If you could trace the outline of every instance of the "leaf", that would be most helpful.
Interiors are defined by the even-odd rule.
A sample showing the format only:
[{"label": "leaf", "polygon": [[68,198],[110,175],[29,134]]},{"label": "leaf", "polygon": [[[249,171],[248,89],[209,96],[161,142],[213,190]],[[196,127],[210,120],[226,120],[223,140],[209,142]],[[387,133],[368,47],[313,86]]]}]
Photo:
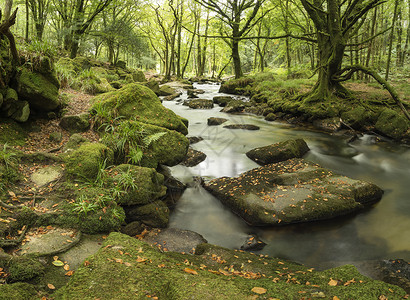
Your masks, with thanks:
[{"label": "leaf", "polygon": [[251,291],[257,294],[265,294],[267,291],[265,288],[259,287],[253,287]]},{"label": "leaf", "polygon": [[10,191],[8,191],[8,193],[11,197],[16,198],[16,194],[14,192]]},{"label": "leaf", "polygon": [[388,300],[388,299],[385,295],[381,295],[381,297],[380,295],[378,299],[381,300]]},{"label": "leaf", "polygon": [[341,300],[336,296],[335,296],[331,299],[334,300]]},{"label": "leaf", "polygon": [[199,275],[198,274],[195,270],[189,268],[185,268],[184,271],[185,272],[189,274],[195,275]]},{"label": "leaf", "polygon": [[140,263],[140,262],[144,262],[148,259],[138,256],[137,260],[136,261]]},{"label": "leaf", "polygon": [[65,264],[63,268],[65,269],[63,270],[69,271],[70,267],[68,264]]},{"label": "leaf", "polygon": [[338,284],[338,280],[335,280],[331,278],[329,282],[328,281],[328,285],[333,286],[337,286]]},{"label": "leaf", "polygon": [[59,260],[56,260],[52,262],[53,265],[57,267],[61,267],[65,265],[64,264],[63,262]]},{"label": "leaf", "polygon": [[54,288],[56,287],[52,284],[51,283],[47,284],[48,288],[52,290],[56,289]]},{"label": "leaf", "polygon": [[72,276],[74,273],[75,272],[71,270],[71,271],[66,272],[65,275],[66,276]]},{"label": "leaf", "polygon": [[131,265],[131,263],[127,262],[125,262],[124,265],[128,267],[132,266]]}]

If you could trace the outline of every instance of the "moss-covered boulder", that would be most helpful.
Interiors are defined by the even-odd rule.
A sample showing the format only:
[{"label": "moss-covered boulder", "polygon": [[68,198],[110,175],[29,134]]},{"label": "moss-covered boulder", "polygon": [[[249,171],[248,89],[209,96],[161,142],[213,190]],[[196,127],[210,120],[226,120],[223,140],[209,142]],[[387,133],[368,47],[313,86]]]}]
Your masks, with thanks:
[{"label": "moss-covered boulder", "polygon": [[243,112],[243,111],[247,105],[244,101],[238,100],[230,100],[226,105],[221,111],[227,113],[238,113]]},{"label": "moss-covered boulder", "polygon": [[71,151],[80,147],[80,145],[90,141],[86,139],[86,138],[77,133],[76,133],[72,135],[71,135],[68,141],[65,145],[63,149],[64,149],[64,152]]},{"label": "moss-covered boulder", "polygon": [[134,118],[136,120],[145,123],[154,125],[181,132],[186,135],[188,131],[187,128],[179,117],[173,112],[163,106],[157,96],[148,88],[139,84],[134,83],[126,86],[119,90],[103,94],[94,98],[94,103],[91,111],[97,112],[97,117],[99,113],[111,116],[113,118],[120,116],[130,119]]},{"label": "moss-covered boulder", "polygon": [[231,250],[207,244],[198,245],[195,256],[173,252],[162,252],[144,242],[120,233],[111,233],[97,253],[87,259],[87,264],[80,267],[74,274],[67,285],[52,295],[56,299],[143,299],[156,297],[162,299],[299,299],[303,297],[315,299],[319,297],[326,299],[356,299],[360,300],[375,299],[399,299],[405,296],[406,292],[396,286],[373,280],[362,275],[352,266],[344,266],[320,272],[301,265],[278,259],[258,256],[247,253]]},{"label": "moss-covered boulder", "polygon": [[167,227],[169,220],[169,213],[170,213],[169,209],[164,202],[158,200],[144,205],[131,207],[125,207],[126,219],[129,222],[135,221],[139,221],[149,226],[159,228],[163,228]]},{"label": "moss-covered boulder", "polygon": [[303,139],[296,139],[294,140],[289,140],[277,143],[272,145],[256,148],[249,151],[246,154],[249,158],[261,165],[264,165],[278,162],[294,158],[300,158],[304,155],[309,151],[309,147]]},{"label": "moss-covered boulder", "polygon": [[50,80],[49,76],[36,72],[33,72],[24,67],[18,77],[17,91],[19,96],[19,99],[27,101],[31,107],[41,111],[51,111],[57,109],[60,105],[60,101],[58,95],[59,85],[54,80]]},{"label": "moss-covered boulder", "polygon": [[103,165],[109,166],[113,163],[114,157],[113,151],[103,144],[97,143],[84,143],[77,149],[67,154],[64,159],[66,163],[66,171],[69,176],[81,179],[89,180],[93,181],[99,173]]},{"label": "moss-covered boulder", "polygon": [[163,185],[164,181],[164,176],[161,174],[156,172],[155,169],[124,164],[114,168],[112,171],[114,174],[113,181],[116,187],[120,189],[121,192],[116,202],[121,205],[143,205],[151,203],[161,197],[165,196],[166,192],[166,187]]},{"label": "moss-covered boulder", "polygon": [[223,83],[222,84],[219,91],[220,93],[224,93],[240,95],[245,94],[246,90],[246,87],[250,85],[254,82],[254,79],[247,77],[242,77],[244,78],[236,79],[232,79]]},{"label": "moss-covered boulder", "polygon": [[164,84],[165,85],[160,86],[159,93],[158,91],[158,96],[169,96],[175,94],[176,94],[176,90],[172,87],[168,85]]},{"label": "moss-covered boulder", "polygon": [[37,260],[26,257],[17,257],[11,256],[7,259],[0,259],[0,267],[6,269],[8,273],[8,279],[13,282],[20,281],[27,281],[39,276],[44,272],[44,268],[42,264]]},{"label": "moss-covered boulder", "polygon": [[341,114],[341,117],[344,122],[345,123],[351,127],[358,130],[362,129],[365,125],[367,121],[367,113],[366,109],[362,106],[359,106]]},{"label": "moss-covered boulder", "polygon": [[400,139],[407,131],[410,125],[408,120],[402,115],[393,110],[389,109],[384,109],[381,113],[375,125],[375,129],[382,134],[386,136],[390,137],[394,139]]},{"label": "moss-covered boulder", "polygon": [[30,284],[26,283],[18,282],[19,283],[7,284],[0,284],[0,300],[11,300],[9,299],[18,300],[26,300],[35,299],[38,295],[36,290],[34,286]]},{"label": "moss-covered boulder", "polygon": [[181,163],[184,165],[188,167],[193,167],[197,165],[206,159],[206,154],[200,151],[196,150],[192,148],[189,148],[185,160]]},{"label": "moss-covered boulder", "polygon": [[213,101],[208,99],[196,99],[188,101],[187,106],[193,109],[212,109],[214,106]]},{"label": "moss-covered boulder", "polygon": [[267,225],[280,225],[328,219],[358,211],[380,200],[383,192],[380,188],[373,184],[348,178],[334,173],[315,164],[301,159],[293,159],[282,162],[268,165],[251,170],[233,178],[225,177],[212,180],[204,185],[204,187],[249,224],[258,226]]},{"label": "moss-covered boulder", "polygon": [[61,118],[60,123],[59,125],[64,129],[70,132],[75,133],[87,131],[90,127],[89,114],[87,113],[81,113],[83,114],[73,115],[66,115]]},{"label": "moss-covered boulder", "polygon": [[139,70],[136,70],[132,71],[133,80],[136,82],[146,82],[147,80],[143,71]]},{"label": "moss-covered boulder", "polygon": [[214,103],[220,105],[218,106],[225,107],[230,101],[234,100],[234,98],[230,96],[215,96],[213,99],[213,101]]}]

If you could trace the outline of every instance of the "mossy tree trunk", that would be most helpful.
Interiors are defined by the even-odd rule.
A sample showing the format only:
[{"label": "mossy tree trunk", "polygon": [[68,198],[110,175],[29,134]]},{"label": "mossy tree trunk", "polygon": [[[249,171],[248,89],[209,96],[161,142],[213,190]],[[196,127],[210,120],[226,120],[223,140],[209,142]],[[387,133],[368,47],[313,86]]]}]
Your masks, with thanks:
[{"label": "mossy tree trunk", "polygon": [[307,96],[306,101],[312,102],[325,100],[334,95],[346,97],[350,94],[341,84],[335,76],[340,73],[342,66],[344,54],[347,43],[352,36],[356,34],[362,23],[360,19],[370,10],[383,2],[382,0],[352,1],[326,0],[301,0],[302,4],[315,25],[318,48],[318,80],[315,86]]}]

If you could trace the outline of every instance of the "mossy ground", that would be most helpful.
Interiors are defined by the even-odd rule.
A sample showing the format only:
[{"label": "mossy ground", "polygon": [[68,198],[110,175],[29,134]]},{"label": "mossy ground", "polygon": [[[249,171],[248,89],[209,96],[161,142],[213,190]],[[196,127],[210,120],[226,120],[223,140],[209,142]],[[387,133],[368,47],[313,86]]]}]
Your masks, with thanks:
[{"label": "mossy ground", "polygon": [[[189,255],[172,252],[163,253],[143,242],[119,233],[111,233],[98,253],[88,258],[82,267],[74,274],[69,283],[54,294],[55,299],[145,299],[150,296],[161,299],[298,299],[320,297],[331,299],[335,296],[340,299],[375,300],[382,296],[392,299],[400,299],[406,294],[400,288],[364,277],[352,266],[345,266],[322,272],[282,260],[258,256],[205,244],[198,246],[196,255]],[[255,293],[255,287],[261,288],[262,294]]]}]

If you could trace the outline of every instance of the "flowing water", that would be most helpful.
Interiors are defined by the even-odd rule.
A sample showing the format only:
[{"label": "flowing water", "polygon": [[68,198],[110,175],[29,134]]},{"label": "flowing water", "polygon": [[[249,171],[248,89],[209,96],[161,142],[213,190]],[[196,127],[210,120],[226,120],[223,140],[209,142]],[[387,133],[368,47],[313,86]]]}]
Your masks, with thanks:
[{"label": "flowing water", "polygon": [[[209,179],[225,176],[234,176],[258,166],[255,162],[247,158],[245,154],[248,150],[293,138],[303,138],[308,144],[311,150],[304,158],[319,164],[336,172],[353,178],[371,182],[381,187],[385,192],[381,201],[374,206],[358,214],[341,217],[333,220],[280,227],[251,227],[225,207],[214,197],[198,185],[187,189],[171,214],[170,227],[192,230],[201,234],[211,243],[229,248],[238,248],[243,245],[248,234],[257,234],[267,245],[260,253],[276,257],[285,258],[311,266],[320,268],[322,264],[340,265],[349,262],[383,259],[401,258],[410,261],[410,148],[389,143],[374,143],[373,136],[365,136],[348,145],[343,138],[275,122],[268,122],[259,116],[249,115],[233,115],[220,112],[221,108],[217,105],[211,110],[194,110],[182,105],[182,101],[187,98],[185,94],[173,101],[162,104],[189,120],[189,136],[201,136],[204,140],[191,146],[207,154],[207,159],[195,167],[190,168],[179,165],[171,168],[174,176],[187,183],[192,181],[193,176],[200,176]],[[208,117],[221,117],[229,120],[226,124],[253,124],[262,128],[257,131],[235,130],[226,129],[221,126],[207,126]],[[207,92],[200,97],[210,99],[218,95],[219,85],[204,84],[195,86]]]}]

